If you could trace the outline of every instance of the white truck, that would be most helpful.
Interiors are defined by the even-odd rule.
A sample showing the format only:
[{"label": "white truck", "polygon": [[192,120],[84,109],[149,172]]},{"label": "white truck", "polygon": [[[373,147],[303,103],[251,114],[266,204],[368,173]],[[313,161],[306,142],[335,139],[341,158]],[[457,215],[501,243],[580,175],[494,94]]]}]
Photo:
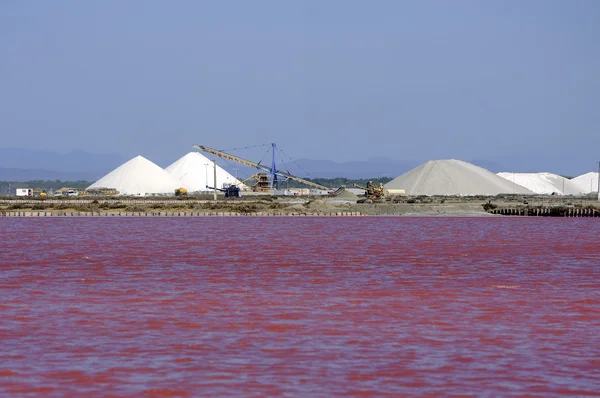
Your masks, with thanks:
[{"label": "white truck", "polygon": [[33,196],[33,189],[27,188],[17,188],[16,191],[16,196]]}]

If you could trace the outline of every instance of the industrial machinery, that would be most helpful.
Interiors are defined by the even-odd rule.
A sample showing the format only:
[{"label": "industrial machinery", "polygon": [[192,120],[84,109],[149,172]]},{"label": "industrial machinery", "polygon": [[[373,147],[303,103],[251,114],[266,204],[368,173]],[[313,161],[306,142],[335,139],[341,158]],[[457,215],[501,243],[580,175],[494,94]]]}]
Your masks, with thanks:
[{"label": "industrial machinery", "polygon": [[55,196],[74,196],[87,195],[88,192],[83,190],[81,191],[75,188],[71,188],[65,187],[55,191]]},{"label": "industrial machinery", "polygon": [[[272,144],[273,152],[272,163],[270,167],[235,156],[215,149],[200,145],[194,145],[193,147],[202,151],[215,155],[224,159],[240,163],[250,167],[269,172],[269,174],[261,173],[257,173],[249,178],[255,178],[257,182],[255,186],[256,190],[263,192],[267,191],[266,186],[267,180],[269,184],[268,189],[270,191],[277,188],[278,177],[283,177],[284,179],[288,179],[299,182],[305,185],[318,189],[330,192],[332,189],[305,179],[300,178],[285,172],[276,169],[275,162],[275,152],[276,144]],[[270,174],[270,178],[265,178],[269,176]]]},{"label": "industrial machinery", "polygon": [[377,200],[379,201],[384,199],[386,195],[385,190],[382,183],[377,188],[373,183],[373,181],[369,181],[366,187],[355,183],[354,187],[362,189],[365,191],[364,195],[365,199],[373,200]]},{"label": "industrial machinery", "polygon": [[175,190],[175,196],[187,196],[188,194],[188,190],[185,188],[182,187]]},{"label": "industrial machinery", "polygon": [[268,174],[259,172],[254,174],[240,182],[245,185],[249,180],[254,180],[254,184],[251,185],[252,190],[255,192],[269,192],[272,190],[271,187],[270,179]]},{"label": "industrial machinery", "polygon": [[216,189],[217,190],[225,193],[225,197],[228,198],[240,198],[242,197],[240,188],[235,185],[231,185],[224,188],[216,188],[207,186],[207,189],[211,189],[212,190]]}]

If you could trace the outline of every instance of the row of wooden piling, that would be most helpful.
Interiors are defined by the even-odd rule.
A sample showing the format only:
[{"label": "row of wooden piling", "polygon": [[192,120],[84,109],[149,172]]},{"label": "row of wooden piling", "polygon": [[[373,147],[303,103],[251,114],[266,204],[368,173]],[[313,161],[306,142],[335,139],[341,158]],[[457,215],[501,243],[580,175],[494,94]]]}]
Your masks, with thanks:
[{"label": "row of wooden piling", "polygon": [[340,212],[292,213],[271,213],[263,212],[247,213],[225,212],[176,211],[132,212],[89,212],[67,211],[0,211],[0,217],[162,217],[195,217],[218,216],[313,216],[350,217],[362,216],[361,212]]},{"label": "row of wooden piling", "polygon": [[515,216],[529,216],[552,217],[600,217],[600,210],[591,208],[574,208],[552,207],[542,207],[530,208],[525,207],[521,208],[498,208],[487,211],[493,214]]}]

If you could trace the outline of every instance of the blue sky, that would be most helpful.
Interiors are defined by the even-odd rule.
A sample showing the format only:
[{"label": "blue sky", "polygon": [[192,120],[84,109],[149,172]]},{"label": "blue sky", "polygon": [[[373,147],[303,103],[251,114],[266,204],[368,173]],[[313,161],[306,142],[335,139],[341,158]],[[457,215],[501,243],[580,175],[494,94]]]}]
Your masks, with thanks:
[{"label": "blue sky", "polygon": [[587,1],[353,1],[349,0],[303,1],[34,1],[0,1],[0,147],[70,150],[143,156],[167,164],[191,150],[194,143],[223,149],[275,142],[293,158],[330,159],[336,161],[358,160],[381,156],[396,159],[490,159],[517,165],[524,171],[550,171],[576,175],[591,170],[600,157],[600,1]]}]

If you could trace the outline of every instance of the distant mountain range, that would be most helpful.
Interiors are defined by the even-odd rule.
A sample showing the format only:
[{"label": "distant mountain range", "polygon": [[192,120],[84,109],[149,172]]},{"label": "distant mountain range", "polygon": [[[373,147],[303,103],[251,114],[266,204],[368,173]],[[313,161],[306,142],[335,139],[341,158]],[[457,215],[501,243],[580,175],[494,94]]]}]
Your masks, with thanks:
[{"label": "distant mountain range", "polygon": [[97,173],[75,172],[61,172],[48,170],[32,169],[8,168],[0,168],[0,181],[19,181],[48,180],[53,181],[57,180],[64,181],[94,181],[98,178]]},{"label": "distant mountain range", "polygon": [[17,148],[0,148],[0,180],[22,181],[27,180],[37,180],[41,179],[48,180],[96,180],[128,159],[121,155],[115,154],[95,154],[82,151],[74,151],[62,153],[44,150],[36,150]]},{"label": "distant mountain range", "polygon": [[[95,154],[82,151],[73,151],[64,153],[42,150],[0,148],[0,181],[65,180],[75,181],[80,180],[95,181],[129,159],[119,154]],[[397,160],[386,158],[371,158],[367,160],[340,162],[325,160],[300,159],[282,169],[303,178],[334,178],[338,177],[357,178],[396,177],[423,163],[427,160]],[[470,162],[494,172],[504,171],[503,165],[497,162],[483,159],[470,160]],[[233,175],[235,170],[232,165],[222,164]]]}]

